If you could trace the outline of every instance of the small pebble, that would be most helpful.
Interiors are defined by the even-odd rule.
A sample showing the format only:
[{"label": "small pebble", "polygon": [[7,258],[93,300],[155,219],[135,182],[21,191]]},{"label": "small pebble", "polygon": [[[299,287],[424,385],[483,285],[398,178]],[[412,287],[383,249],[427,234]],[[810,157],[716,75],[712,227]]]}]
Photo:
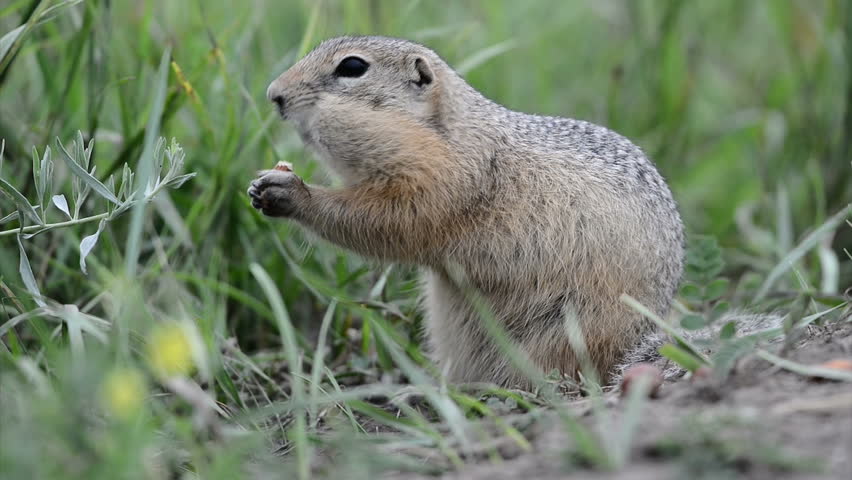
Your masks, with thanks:
[{"label": "small pebble", "polygon": [[663,382],[663,376],[661,370],[657,367],[648,363],[638,363],[627,369],[624,374],[621,385],[621,392],[622,396],[628,395],[632,386],[638,384],[640,378],[647,378],[648,396],[654,398],[658,395]]},{"label": "small pebble", "polygon": [[703,381],[708,379],[712,377],[713,373],[712,367],[705,366],[701,366],[693,372],[689,380],[693,382],[699,381]]},{"label": "small pebble", "polygon": [[823,368],[839,370],[845,371],[852,372],[852,360],[844,359],[835,359],[823,363],[818,365],[819,367]]}]

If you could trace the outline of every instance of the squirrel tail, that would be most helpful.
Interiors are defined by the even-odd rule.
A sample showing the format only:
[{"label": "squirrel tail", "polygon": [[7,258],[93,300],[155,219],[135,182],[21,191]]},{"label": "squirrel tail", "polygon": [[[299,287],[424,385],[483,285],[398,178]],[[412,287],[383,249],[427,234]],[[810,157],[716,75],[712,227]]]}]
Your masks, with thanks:
[{"label": "squirrel tail", "polygon": [[[671,342],[670,336],[663,332],[655,330],[644,335],[634,348],[628,351],[623,358],[621,363],[616,366],[611,377],[610,384],[615,385],[620,385],[623,374],[630,367],[638,363],[651,363],[661,368],[665,380],[672,380],[682,377],[687,371],[675,363],[667,360],[658,351],[659,347]],[[744,336],[779,328],[783,325],[784,315],[775,313],[757,314],[736,310],[727,313],[721,318],[714,322],[712,326],[693,331],[680,330],[681,335],[690,342],[694,341],[711,340],[718,337],[722,327],[731,321],[735,322],[737,329],[736,336]],[[707,349],[712,352],[712,348]]]}]

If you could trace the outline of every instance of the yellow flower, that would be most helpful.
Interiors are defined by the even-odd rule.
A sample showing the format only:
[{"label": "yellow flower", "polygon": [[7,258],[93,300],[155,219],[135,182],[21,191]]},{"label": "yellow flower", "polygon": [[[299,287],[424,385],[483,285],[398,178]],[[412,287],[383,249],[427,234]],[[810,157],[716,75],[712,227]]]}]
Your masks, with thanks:
[{"label": "yellow flower", "polygon": [[120,367],[113,370],[106,376],[101,388],[101,399],[106,410],[114,416],[123,419],[128,419],[135,415],[142,407],[147,394],[146,383],[142,374],[135,368]]},{"label": "yellow flower", "polygon": [[153,329],[149,337],[147,349],[149,363],[154,372],[161,377],[167,377],[182,376],[191,373],[194,366],[192,343],[187,329],[178,323],[169,323],[159,325]]}]

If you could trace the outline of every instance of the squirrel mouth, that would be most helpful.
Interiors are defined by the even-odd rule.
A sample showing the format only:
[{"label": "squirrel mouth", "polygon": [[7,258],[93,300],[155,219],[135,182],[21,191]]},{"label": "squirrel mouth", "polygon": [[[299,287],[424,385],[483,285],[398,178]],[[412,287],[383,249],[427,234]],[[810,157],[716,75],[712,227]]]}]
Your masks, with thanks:
[{"label": "squirrel mouth", "polygon": [[279,115],[282,120],[288,120],[288,116],[286,111],[281,108],[277,108],[277,111]]}]

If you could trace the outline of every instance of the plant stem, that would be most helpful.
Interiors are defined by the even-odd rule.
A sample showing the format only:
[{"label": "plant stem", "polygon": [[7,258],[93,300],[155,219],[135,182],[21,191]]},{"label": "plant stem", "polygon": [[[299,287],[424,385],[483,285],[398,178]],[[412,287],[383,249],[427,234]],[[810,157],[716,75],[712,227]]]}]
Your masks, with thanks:
[{"label": "plant stem", "polygon": [[18,228],[4,231],[0,231],[0,237],[11,235],[18,233],[26,233],[43,229],[48,229],[69,226],[79,224],[87,223],[100,220],[109,216],[111,212],[107,212],[95,215],[78,219],[69,220],[69,221],[40,225],[32,225],[22,228]]}]

